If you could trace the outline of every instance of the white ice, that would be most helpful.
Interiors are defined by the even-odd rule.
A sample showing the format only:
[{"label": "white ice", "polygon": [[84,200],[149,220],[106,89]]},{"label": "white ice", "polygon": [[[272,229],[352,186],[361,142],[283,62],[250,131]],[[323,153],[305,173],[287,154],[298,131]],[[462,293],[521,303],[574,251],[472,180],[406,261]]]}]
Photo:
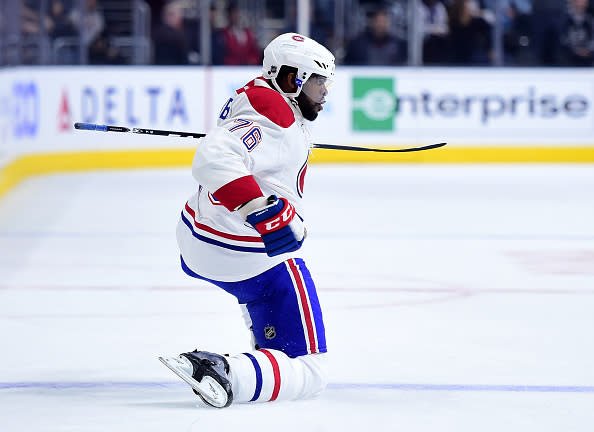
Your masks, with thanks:
[{"label": "white ice", "polygon": [[49,176],[28,180],[0,199],[0,431],[8,431],[298,431],[512,431],[591,431],[594,425],[594,168],[590,165],[410,165],[324,166],[315,164],[309,167],[306,188],[308,238],[303,250],[323,305],[332,370],[329,388],[315,400],[239,405],[221,411],[201,405],[192,391],[157,360],[157,356],[200,348],[233,354],[249,350],[249,340],[234,299],[218,289],[185,276],[180,269],[174,231],[183,204],[195,186],[188,170],[119,171]]}]

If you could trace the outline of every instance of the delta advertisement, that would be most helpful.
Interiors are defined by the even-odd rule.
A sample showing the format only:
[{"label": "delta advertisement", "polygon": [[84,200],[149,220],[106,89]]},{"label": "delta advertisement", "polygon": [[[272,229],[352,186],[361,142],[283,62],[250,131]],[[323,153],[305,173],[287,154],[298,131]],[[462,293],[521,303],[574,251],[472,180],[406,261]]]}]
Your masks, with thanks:
[{"label": "delta advertisement", "polygon": [[[310,125],[315,142],[349,145],[399,146],[447,141],[449,146],[594,146],[594,78],[590,72],[558,69],[470,69],[348,68],[339,66],[322,112],[317,120]],[[155,137],[123,133],[75,131],[72,126],[75,121],[121,126],[207,133],[214,125],[221,109],[235,90],[260,74],[259,68],[249,67],[224,68],[176,67],[58,67],[53,68],[17,68],[0,70],[0,156],[37,152],[129,149],[140,148],[195,147],[196,141],[188,138]]]},{"label": "delta advertisement", "polygon": [[125,134],[75,131],[72,125],[76,122],[117,125],[129,127],[183,130],[204,130],[205,86],[204,71],[195,69],[162,68],[158,71],[142,68],[97,68],[35,68],[1,72],[0,97],[5,107],[0,113],[0,152],[13,153],[46,152],[72,150],[113,150],[119,148],[160,148],[170,146],[180,146],[177,140]]}]

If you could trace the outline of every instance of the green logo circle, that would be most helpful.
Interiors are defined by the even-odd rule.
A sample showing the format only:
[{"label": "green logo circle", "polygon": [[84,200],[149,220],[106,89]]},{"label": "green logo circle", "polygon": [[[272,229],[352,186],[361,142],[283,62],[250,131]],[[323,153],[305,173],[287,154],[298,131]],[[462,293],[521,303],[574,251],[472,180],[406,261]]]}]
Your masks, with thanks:
[{"label": "green logo circle", "polygon": [[393,116],[396,107],[396,103],[394,95],[386,89],[377,88],[367,91],[363,97],[356,102],[355,108],[362,110],[364,113],[370,120],[379,121],[387,120]]}]

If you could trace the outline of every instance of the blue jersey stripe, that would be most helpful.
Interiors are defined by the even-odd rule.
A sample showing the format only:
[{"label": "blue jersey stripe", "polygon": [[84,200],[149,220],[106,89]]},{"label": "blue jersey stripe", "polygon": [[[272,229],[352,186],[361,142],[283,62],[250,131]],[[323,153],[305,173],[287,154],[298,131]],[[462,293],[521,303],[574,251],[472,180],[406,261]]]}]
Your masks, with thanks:
[{"label": "blue jersey stripe", "polygon": [[198,234],[194,231],[191,223],[185,216],[182,211],[181,217],[183,222],[191,231],[193,236],[199,240],[203,241],[210,244],[232,250],[243,252],[262,253],[266,253],[266,249],[262,248],[246,247],[233,245],[229,244]]},{"label": "blue jersey stripe", "polygon": [[256,401],[260,396],[261,391],[262,387],[262,372],[259,363],[253,355],[248,353],[244,353],[251,361],[254,367],[256,376],[256,385],[254,395],[250,401]]}]

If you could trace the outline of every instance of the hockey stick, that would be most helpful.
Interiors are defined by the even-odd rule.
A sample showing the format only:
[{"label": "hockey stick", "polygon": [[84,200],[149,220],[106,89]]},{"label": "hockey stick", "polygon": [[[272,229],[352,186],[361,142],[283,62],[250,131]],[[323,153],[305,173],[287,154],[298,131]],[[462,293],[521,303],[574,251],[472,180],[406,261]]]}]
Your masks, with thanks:
[{"label": "hockey stick", "polygon": [[[140,128],[130,128],[119,126],[102,125],[90,123],[84,123],[78,122],[73,125],[78,130],[84,130],[108,132],[118,132],[143,134],[163,136],[180,137],[201,138],[206,136],[206,134],[200,133],[184,132],[163,130]],[[427,150],[446,146],[446,142],[417,147],[403,148],[399,149],[381,148],[350,146],[346,146],[327,144],[313,144],[313,148],[336,150],[379,152],[409,152]]]},{"label": "hockey stick", "polygon": [[164,136],[181,137],[201,138],[206,136],[206,134],[198,133],[185,132],[162,130],[139,128],[130,128],[119,126],[102,125],[89,123],[82,123],[78,122],[74,124],[75,129],[108,132],[118,132],[144,134]]}]

